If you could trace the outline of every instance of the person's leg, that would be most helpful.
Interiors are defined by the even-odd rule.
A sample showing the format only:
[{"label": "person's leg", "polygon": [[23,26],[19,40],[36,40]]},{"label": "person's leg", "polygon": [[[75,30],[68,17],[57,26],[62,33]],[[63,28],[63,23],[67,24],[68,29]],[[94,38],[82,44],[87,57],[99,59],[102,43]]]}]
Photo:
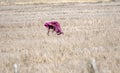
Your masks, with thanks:
[{"label": "person's leg", "polygon": [[58,35],[63,34],[63,32],[59,32],[59,33],[56,34]]},{"label": "person's leg", "polygon": [[57,35],[60,35],[62,33],[57,33]]},{"label": "person's leg", "polygon": [[59,29],[56,33],[57,33],[57,35],[63,34],[63,31],[62,33]]}]

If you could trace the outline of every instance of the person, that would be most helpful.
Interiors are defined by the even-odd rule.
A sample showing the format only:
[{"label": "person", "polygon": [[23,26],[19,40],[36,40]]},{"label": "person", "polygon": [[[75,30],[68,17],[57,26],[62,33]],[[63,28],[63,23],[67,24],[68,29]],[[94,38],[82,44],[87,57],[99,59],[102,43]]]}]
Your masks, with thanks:
[{"label": "person", "polygon": [[47,35],[49,35],[50,29],[51,31],[51,28],[53,33],[55,31],[57,35],[63,34],[60,24],[56,21],[49,21],[51,22],[47,22],[43,25],[48,29]]}]

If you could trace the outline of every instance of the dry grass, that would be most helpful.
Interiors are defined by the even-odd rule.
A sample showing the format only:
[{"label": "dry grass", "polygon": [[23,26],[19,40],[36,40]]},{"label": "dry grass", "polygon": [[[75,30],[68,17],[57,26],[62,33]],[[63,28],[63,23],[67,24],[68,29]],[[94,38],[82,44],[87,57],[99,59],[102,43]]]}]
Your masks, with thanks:
[{"label": "dry grass", "polygon": [[[77,4],[71,4],[67,3],[69,4],[57,4],[53,5],[49,4],[35,5],[27,5],[21,6],[23,5],[1,6],[0,9],[0,73],[14,73],[14,70],[13,65],[17,63],[18,67],[19,73],[92,73],[91,69],[88,64],[90,64],[92,59],[95,58],[96,60],[96,65],[98,69],[99,73],[119,73],[120,65],[120,23],[120,7],[116,5],[100,5],[98,4],[90,5],[75,3]],[[47,30],[44,28],[43,23],[48,20],[56,20],[60,22],[62,27],[65,34],[63,35],[58,36],[54,33],[49,36],[46,35]]]}]

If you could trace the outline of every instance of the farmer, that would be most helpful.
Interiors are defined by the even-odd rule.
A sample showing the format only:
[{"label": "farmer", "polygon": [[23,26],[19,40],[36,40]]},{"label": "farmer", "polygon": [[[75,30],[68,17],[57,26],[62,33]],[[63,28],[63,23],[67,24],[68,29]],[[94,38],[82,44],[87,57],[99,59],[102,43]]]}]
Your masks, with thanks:
[{"label": "farmer", "polygon": [[62,30],[61,29],[60,24],[56,21],[49,21],[51,22],[47,22],[43,25],[47,28],[48,28],[47,36],[48,35],[49,35],[50,30],[51,28],[53,33],[55,31],[57,35],[63,34]]}]

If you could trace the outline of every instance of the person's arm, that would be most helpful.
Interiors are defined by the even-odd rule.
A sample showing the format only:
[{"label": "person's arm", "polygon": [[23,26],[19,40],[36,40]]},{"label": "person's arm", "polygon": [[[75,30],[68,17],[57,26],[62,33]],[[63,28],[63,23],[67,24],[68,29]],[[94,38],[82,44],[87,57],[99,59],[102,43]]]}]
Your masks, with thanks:
[{"label": "person's arm", "polygon": [[49,33],[50,29],[49,28],[47,34],[49,37]]},{"label": "person's arm", "polygon": [[55,30],[55,27],[53,27],[52,34]]}]

